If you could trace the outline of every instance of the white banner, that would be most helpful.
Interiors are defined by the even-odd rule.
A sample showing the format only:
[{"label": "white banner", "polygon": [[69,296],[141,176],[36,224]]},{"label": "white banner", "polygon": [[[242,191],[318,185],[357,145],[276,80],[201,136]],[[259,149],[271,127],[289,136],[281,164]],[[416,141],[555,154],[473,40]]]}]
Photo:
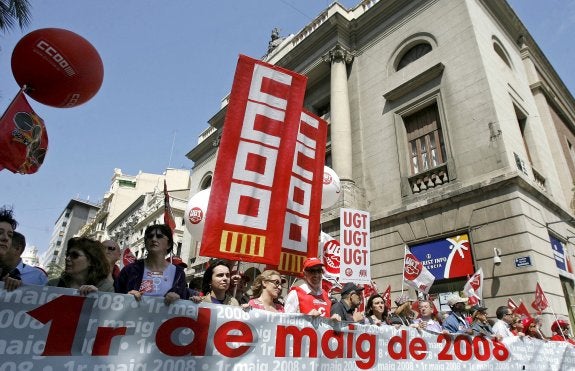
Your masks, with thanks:
[{"label": "white banner", "polygon": [[371,284],[370,267],[370,216],[369,212],[351,209],[340,208],[340,283],[352,282],[362,284]]},{"label": "white banner", "polygon": [[144,297],[142,302],[136,302],[131,295],[107,293],[92,294],[87,297],[78,296],[76,290],[50,287],[24,286],[12,292],[5,292],[0,283],[0,370],[43,370],[100,371],[131,370],[135,371],[200,370],[222,371],[227,370],[295,370],[349,370],[364,369],[387,370],[512,370],[531,369],[548,370],[573,369],[575,365],[575,347],[563,342],[544,342],[536,339],[513,337],[499,342],[482,337],[454,336],[432,333],[404,327],[344,324],[325,319],[296,314],[279,314],[257,310],[245,311],[238,307],[193,303],[183,299],[168,307],[161,298]]}]

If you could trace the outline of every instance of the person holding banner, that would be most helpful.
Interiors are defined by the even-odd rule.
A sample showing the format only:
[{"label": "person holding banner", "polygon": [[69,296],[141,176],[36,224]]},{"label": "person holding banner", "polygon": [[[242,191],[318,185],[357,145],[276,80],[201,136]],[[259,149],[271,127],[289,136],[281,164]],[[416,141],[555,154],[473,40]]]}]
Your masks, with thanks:
[{"label": "person holding banner", "polygon": [[553,334],[550,339],[552,341],[564,341],[569,343],[575,346],[575,340],[570,337],[570,325],[568,321],[561,319],[556,319],[551,326],[551,330]]},{"label": "person holding banner", "polygon": [[383,297],[379,294],[374,294],[369,297],[366,306],[364,324],[373,324],[377,325],[388,324],[388,309],[386,305]]},{"label": "person holding banner", "polygon": [[202,283],[202,291],[204,295],[201,299],[201,301],[209,303],[237,306],[240,305],[237,299],[228,293],[228,290],[230,286],[231,278],[230,268],[224,260],[219,260],[209,266],[204,273]]},{"label": "person holding banner", "polygon": [[[312,257],[305,260],[303,266],[304,283],[300,286],[292,287],[285,299],[284,309],[286,313],[302,313],[314,316],[319,316],[328,317],[331,311],[331,301],[327,292],[322,287],[323,264],[320,259]],[[331,318],[336,320],[341,321],[341,317],[335,313]]]},{"label": "person holding banner", "polygon": [[448,300],[448,304],[452,311],[450,315],[446,318],[443,324],[443,329],[448,331],[450,333],[462,333],[471,335],[473,332],[470,325],[465,316],[465,306],[468,300],[469,299],[461,297],[457,294],[452,294]]},{"label": "person holding banner", "polygon": [[343,320],[350,322],[362,322],[364,318],[363,312],[359,311],[358,308],[362,301],[362,296],[361,292],[365,289],[354,284],[355,283],[347,282],[342,288],[340,301],[339,301],[332,305],[330,312],[331,315],[337,314]]},{"label": "person holding banner", "polygon": [[397,307],[394,312],[390,315],[389,319],[389,323],[398,327],[402,325],[407,326],[411,326],[416,315],[416,313],[412,309],[412,305],[415,300],[410,298],[408,294],[404,294],[394,300]]},{"label": "person holding banner", "polygon": [[166,255],[170,253],[173,247],[173,240],[172,231],[169,226],[162,224],[155,224],[147,227],[144,234],[144,242],[147,252],[147,256],[142,260],[138,260],[124,267],[114,284],[115,289],[117,293],[130,294],[134,296],[137,301],[141,300],[142,296],[147,296],[164,297],[165,304],[168,305],[180,299],[187,299],[188,294],[184,268],[171,264],[165,260]]},{"label": "person holding banner", "polygon": [[476,335],[491,337],[496,337],[490,324],[488,320],[487,313],[487,308],[479,305],[476,305],[471,308],[471,310],[473,321],[471,327],[475,336]]},{"label": "person holding banner", "polygon": [[525,335],[531,338],[539,339],[542,340],[546,340],[541,333],[538,327],[538,324],[535,318],[530,317],[526,317],[522,320],[524,329]]},{"label": "person holding banner", "polygon": [[506,306],[501,306],[497,308],[496,313],[497,320],[495,322],[493,326],[493,332],[498,335],[502,338],[514,336],[510,329],[510,325],[513,319],[513,312]]},{"label": "person holding banner", "polygon": [[434,319],[434,305],[432,301],[428,300],[420,300],[418,303],[419,318],[414,319],[413,324],[417,325],[417,329],[431,331],[437,333],[441,333],[443,330],[442,325],[438,321]]},{"label": "person holding banner", "polygon": [[265,310],[273,312],[284,312],[284,308],[282,304],[277,301],[282,290],[282,279],[278,271],[272,270],[266,270],[257,276],[252,287],[253,298],[248,302],[248,306],[252,308]]},{"label": "person holding banner", "polygon": [[78,289],[79,293],[84,296],[90,293],[99,291],[110,292],[114,292],[113,281],[109,275],[110,267],[107,259],[104,253],[104,248],[100,242],[86,237],[72,237],[67,243],[65,265],[65,269],[61,276],[48,281],[47,286],[54,286]]},{"label": "person holding banner", "polygon": [[5,290],[10,291],[14,290],[22,284],[21,278],[17,275],[11,274],[12,273],[4,262],[5,256],[12,247],[13,233],[19,223],[14,219],[12,210],[5,207],[0,209],[0,280],[4,281],[4,286]]}]

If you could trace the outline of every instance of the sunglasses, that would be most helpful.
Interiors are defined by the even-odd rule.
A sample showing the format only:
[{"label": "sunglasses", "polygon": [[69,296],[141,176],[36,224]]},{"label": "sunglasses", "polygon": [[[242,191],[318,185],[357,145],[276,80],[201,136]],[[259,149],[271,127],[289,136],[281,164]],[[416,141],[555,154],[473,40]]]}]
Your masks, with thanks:
[{"label": "sunglasses", "polygon": [[85,255],[78,253],[80,252],[75,251],[71,251],[71,252],[66,253],[66,258],[68,258],[68,257],[75,260],[76,259],[81,257],[85,257]]},{"label": "sunglasses", "polygon": [[116,251],[116,248],[113,246],[108,246],[107,249],[109,251]]},{"label": "sunglasses", "polygon": [[314,269],[309,269],[305,271],[311,274],[323,273],[323,268],[318,268]]},{"label": "sunglasses", "polygon": [[158,239],[160,239],[166,236],[160,232],[157,232],[153,233],[153,232],[146,235],[146,239],[150,239],[154,237],[154,236]]},{"label": "sunglasses", "polygon": [[282,282],[279,280],[265,280],[265,281],[273,284],[277,287],[278,287],[282,286]]}]

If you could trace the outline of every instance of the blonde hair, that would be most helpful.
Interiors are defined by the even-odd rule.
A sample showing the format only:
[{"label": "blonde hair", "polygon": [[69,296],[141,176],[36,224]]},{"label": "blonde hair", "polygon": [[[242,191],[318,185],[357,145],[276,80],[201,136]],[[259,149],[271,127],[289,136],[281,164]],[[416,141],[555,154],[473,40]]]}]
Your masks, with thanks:
[{"label": "blonde hair", "polygon": [[269,280],[272,276],[276,275],[280,277],[280,281],[281,281],[281,277],[280,273],[274,270],[266,270],[256,277],[252,286],[252,295],[254,298],[258,298],[261,294],[263,290],[263,283],[265,280]]}]

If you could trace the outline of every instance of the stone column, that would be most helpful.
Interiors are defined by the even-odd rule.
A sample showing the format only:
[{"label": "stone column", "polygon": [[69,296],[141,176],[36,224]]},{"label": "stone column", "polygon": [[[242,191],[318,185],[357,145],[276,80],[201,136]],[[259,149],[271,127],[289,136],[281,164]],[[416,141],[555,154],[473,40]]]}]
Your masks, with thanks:
[{"label": "stone column", "polygon": [[343,49],[340,45],[336,45],[336,47],[323,56],[323,60],[331,65],[330,105],[331,137],[332,165],[334,170],[343,182],[345,180],[352,181],[352,150],[351,127],[350,108],[348,95],[347,76],[347,64],[353,62],[353,55],[349,52]]}]

